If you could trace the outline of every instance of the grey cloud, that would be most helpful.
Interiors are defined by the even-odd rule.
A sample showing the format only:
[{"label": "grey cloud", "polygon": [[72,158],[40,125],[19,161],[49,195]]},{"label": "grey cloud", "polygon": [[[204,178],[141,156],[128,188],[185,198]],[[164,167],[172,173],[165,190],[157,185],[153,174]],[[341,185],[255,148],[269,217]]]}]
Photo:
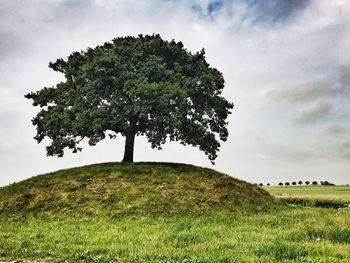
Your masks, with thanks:
[{"label": "grey cloud", "polygon": [[7,126],[11,125],[13,122],[14,118],[16,118],[17,117],[15,113],[11,111],[7,110],[3,111],[0,111],[0,128],[4,128],[3,129]]},{"label": "grey cloud", "polygon": [[19,113],[9,110],[1,111],[1,107],[0,109],[0,138],[5,142],[10,141],[16,136],[20,136],[23,131],[18,128],[21,126]]},{"label": "grey cloud", "polygon": [[275,101],[289,102],[292,103],[308,103],[311,101],[315,101],[326,98],[340,98],[344,99],[346,97],[350,98],[350,67],[346,66],[337,66],[335,70],[331,69],[327,71],[334,72],[326,77],[322,77],[321,79],[305,82],[301,84],[294,85],[292,86],[280,87],[270,90],[266,95]]},{"label": "grey cloud", "polygon": [[343,153],[345,158],[350,159],[350,141],[346,142],[342,145],[341,149],[342,147]]},{"label": "grey cloud", "polygon": [[25,44],[21,44],[20,37],[16,34],[14,32],[3,30],[4,31],[0,31],[0,60],[3,60],[9,57],[15,53],[23,53]]},{"label": "grey cloud", "polygon": [[331,160],[336,162],[339,161],[348,161],[350,158],[350,141],[345,138],[347,134],[342,132],[349,129],[341,129],[341,133],[328,134],[326,138],[323,134],[318,132],[318,130],[313,130],[312,135],[313,139],[310,139],[306,142],[298,141],[298,135],[290,141],[283,142],[263,141],[256,144],[256,151],[249,151],[268,159],[275,160],[280,160],[288,163],[292,162],[300,165],[302,161],[305,165],[306,162],[311,163],[318,161]]},{"label": "grey cloud", "polygon": [[345,92],[348,96],[350,93],[350,67],[349,65],[347,66],[341,66],[340,68],[340,72],[338,82],[338,87],[343,95]]},{"label": "grey cloud", "polygon": [[20,155],[19,154],[17,149],[15,149],[15,147],[2,144],[0,144],[0,152],[3,160],[4,158],[7,159]]},{"label": "grey cloud", "polygon": [[6,27],[13,30],[20,30],[30,24],[34,25],[39,19],[44,19],[53,15],[54,8],[62,2],[61,0],[54,2],[50,2],[42,0],[38,0],[37,2],[29,1],[14,0],[12,1],[1,1],[0,6],[1,13],[0,20],[4,26],[2,28]]},{"label": "grey cloud", "polygon": [[347,133],[349,129],[347,127],[339,125],[334,125],[329,127],[325,130],[327,134],[334,135],[342,135]]},{"label": "grey cloud", "polygon": [[67,6],[69,8],[76,8],[80,9],[81,8],[88,7],[91,3],[91,1],[89,0],[65,0],[63,3],[63,5]]},{"label": "grey cloud", "polygon": [[295,135],[295,138],[291,138],[287,141],[275,141],[273,137],[266,140],[261,140],[256,143],[256,147],[255,151],[250,151],[269,159],[282,161],[288,163],[292,162],[300,165],[300,162],[311,162],[325,158],[329,158],[329,152],[325,151],[319,151],[319,146],[309,142],[306,144],[301,142],[298,135]]},{"label": "grey cloud", "polygon": [[323,81],[318,81],[311,83],[304,83],[304,84],[287,87],[280,87],[276,89],[269,91],[267,95],[275,101],[290,102],[296,103],[313,101],[322,97],[330,95],[329,85],[330,83]]},{"label": "grey cloud", "polygon": [[266,153],[270,155],[273,158],[281,158],[288,161],[293,161],[297,162],[309,160],[315,158],[315,154],[312,150],[308,149],[303,149],[299,147],[293,147],[289,145],[281,146],[283,145],[270,145],[265,149]]},{"label": "grey cloud", "polygon": [[296,122],[300,124],[310,124],[321,121],[325,120],[330,115],[331,111],[331,107],[329,104],[325,104],[321,103],[313,107],[304,111],[298,119],[296,119]]},{"label": "grey cloud", "polygon": [[115,5],[110,1],[88,0],[59,0],[51,1],[43,0],[29,1],[14,0],[10,1],[2,1],[0,4],[0,21],[3,25],[2,28],[7,28],[25,37],[29,37],[30,34],[37,36],[41,33],[53,33],[44,31],[51,26],[54,26],[57,31],[60,31],[68,26],[70,30],[78,29],[79,26],[84,26],[86,22],[90,23],[97,18],[103,21],[108,15],[118,13],[118,7],[123,6],[131,7],[134,3],[131,0],[129,5],[127,2],[115,1]]},{"label": "grey cloud", "polygon": [[[15,0],[11,1],[0,1],[0,8],[0,63],[4,63],[4,61],[10,58],[21,58],[21,56],[30,54],[34,45],[39,44],[32,41],[34,37],[36,41],[41,41],[40,36],[47,25],[43,21],[47,18],[52,17],[56,7],[58,7],[51,2],[47,2],[40,0],[38,0],[36,5],[31,1],[24,1]],[[58,0],[56,4],[60,2]]]}]

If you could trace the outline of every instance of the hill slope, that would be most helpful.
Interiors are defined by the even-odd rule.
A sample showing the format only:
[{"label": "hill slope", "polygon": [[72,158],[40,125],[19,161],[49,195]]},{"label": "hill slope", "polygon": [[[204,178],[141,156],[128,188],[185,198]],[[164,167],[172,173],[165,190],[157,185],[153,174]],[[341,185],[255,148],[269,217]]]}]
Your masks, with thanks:
[{"label": "hill slope", "polygon": [[105,163],[57,171],[37,176],[21,182],[0,188],[0,213],[38,212],[61,213],[81,213],[95,215],[121,216],[132,215],[136,216],[203,212],[217,210],[226,210],[234,212],[251,210],[258,211],[270,207],[274,200],[266,191],[243,181],[238,180],[210,169],[196,167],[190,165],[166,163]]}]

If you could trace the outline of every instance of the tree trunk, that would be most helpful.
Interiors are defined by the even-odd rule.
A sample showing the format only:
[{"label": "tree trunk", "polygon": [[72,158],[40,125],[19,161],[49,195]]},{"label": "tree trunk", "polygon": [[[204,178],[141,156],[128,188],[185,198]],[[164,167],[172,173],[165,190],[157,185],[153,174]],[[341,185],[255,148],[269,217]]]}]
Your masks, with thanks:
[{"label": "tree trunk", "polygon": [[133,162],[134,145],[135,139],[135,134],[134,132],[130,132],[125,135],[126,136],[125,145],[124,157],[122,161],[123,162]]}]

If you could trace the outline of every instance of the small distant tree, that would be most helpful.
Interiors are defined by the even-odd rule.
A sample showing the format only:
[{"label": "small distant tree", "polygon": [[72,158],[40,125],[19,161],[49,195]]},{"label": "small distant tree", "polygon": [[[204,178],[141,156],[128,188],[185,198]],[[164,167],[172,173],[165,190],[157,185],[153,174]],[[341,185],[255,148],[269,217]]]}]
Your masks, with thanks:
[{"label": "small distant tree", "polygon": [[290,186],[290,184],[291,183],[287,182],[286,181],[285,186]]},{"label": "small distant tree", "polygon": [[259,186],[263,186],[263,183],[259,183]]},{"label": "small distant tree", "polygon": [[321,181],[320,184],[326,186],[333,186],[336,185],[327,181]]},{"label": "small distant tree", "polygon": [[309,181],[305,181],[305,184],[308,185],[311,183]]},{"label": "small distant tree", "polygon": [[313,181],[312,184],[313,185],[317,185],[319,183],[317,181]]},{"label": "small distant tree", "polygon": [[300,186],[304,183],[302,181],[298,181],[298,183]]},{"label": "small distant tree", "polygon": [[33,100],[33,105],[43,108],[32,121],[38,130],[35,139],[40,143],[47,137],[52,143],[46,147],[47,155],[62,157],[65,149],[70,149],[75,153],[82,150],[79,144],[85,138],[92,147],[107,137],[114,138],[119,134],[125,137],[125,145],[123,162],[133,162],[135,136],[144,135],[153,148],[160,148],[167,140],[178,141],[182,144],[195,146],[205,153],[210,161],[215,161],[220,147],[220,141],[226,141],[228,134],[226,119],[234,105],[221,96],[224,85],[223,74],[206,61],[204,49],[195,53],[189,52],[181,42],[165,41],[158,35],[139,35],[137,38],[132,36],[116,38],[99,46],[79,52],[74,52],[65,59],[58,59],[48,66],[55,71],[64,74],[65,80],[52,87],[45,87],[38,91],[29,93],[24,97]]},{"label": "small distant tree", "polygon": [[270,186],[270,183],[267,183],[267,186]]},{"label": "small distant tree", "polygon": [[292,183],[293,187],[294,186],[297,184],[294,180]]},{"label": "small distant tree", "polygon": [[280,186],[283,186],[283,183],[281,182],[280,181],[278,185]]}]

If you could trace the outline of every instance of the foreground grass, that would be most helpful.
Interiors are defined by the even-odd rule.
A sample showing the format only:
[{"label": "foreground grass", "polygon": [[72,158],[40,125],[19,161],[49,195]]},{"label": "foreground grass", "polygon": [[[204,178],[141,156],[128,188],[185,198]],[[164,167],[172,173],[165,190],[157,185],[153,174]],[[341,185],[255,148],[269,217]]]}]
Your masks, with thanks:
[{"label": "foreground grass", "polygon": [[342,201],[350,203],[350,186],[321,186],[276,186],[262,187],[271,194],[279,198],[302,198],[322,200],[335,200]]},{"label": "foreground grass", "polygon": [[211,170],[187,165],[150,163],[126,164],[109,163],[64,170],[38,176],[0,189],[0,260],[41,260],[47,262],[270,262],[350,262],[350,209],[329,209],[291,205],[279,203],[261,188]]},{"label": "foreground grass", "polygon": [[0,259],[39,259],[49,262],[316,262],[350,262],[350,227],[349,223],[350,211],[346,209],[342,210],[309,208],[290,208],[280,208],[273,212],[255,215],[235,215],[231,213],[211,213],[194,216],[179,215],[175,216],[119,218],[115,219],[106,217],[61,215],[30,215],[15,217],[0,217]]}]

